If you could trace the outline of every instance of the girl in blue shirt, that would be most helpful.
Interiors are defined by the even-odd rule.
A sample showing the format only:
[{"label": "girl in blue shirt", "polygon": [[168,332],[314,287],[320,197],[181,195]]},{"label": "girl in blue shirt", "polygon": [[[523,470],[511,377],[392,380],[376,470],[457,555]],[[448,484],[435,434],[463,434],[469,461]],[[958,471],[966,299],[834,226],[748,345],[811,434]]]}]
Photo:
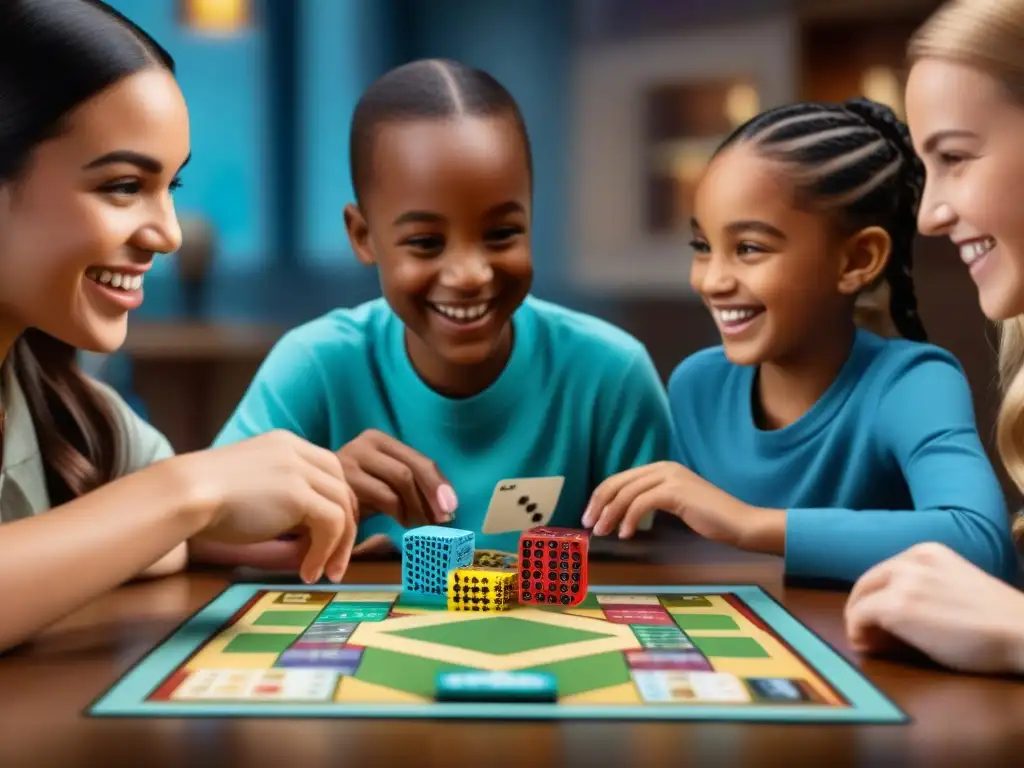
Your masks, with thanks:
[{"label": "girl in blue shirt", "polygon": [[801,103],[768,111],[738,129],[714,156],[696,192],[691,283],[719,325],[723,345],[693,355],[676,368],[668,385],[678,451],[676,460],[627,471],[605,481],[595,493],[584,520],[598,534],[632,535],[635,520],[653,509],[668,509],[700,534],[746,549],[784,556],[788,574],[851,581],[879,562],[921,541],[940,541],[989,572],[1006,576],[1014,568],[1008,517],[1001,489],[977,433],[970,389],[958,362],[947,352],[928,343],[916,310],[911,275],[911,249],[924,173],[904,127],[888,108],[861,99],[841,104]]}]

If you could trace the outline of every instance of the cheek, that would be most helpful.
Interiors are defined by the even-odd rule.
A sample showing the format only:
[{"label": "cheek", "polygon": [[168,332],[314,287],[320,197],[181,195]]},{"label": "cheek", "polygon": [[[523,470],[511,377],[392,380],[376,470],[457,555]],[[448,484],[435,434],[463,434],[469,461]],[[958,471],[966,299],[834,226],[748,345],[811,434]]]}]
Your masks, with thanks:
[{"label": "cheek", "polygon": [[399,255],[388,252],[379,263],[381,283],[389,298],[401,302],[404,297],[417,295],[427,292],[434,278],[435,270],[430,259],[417,259],[404,254]]}]

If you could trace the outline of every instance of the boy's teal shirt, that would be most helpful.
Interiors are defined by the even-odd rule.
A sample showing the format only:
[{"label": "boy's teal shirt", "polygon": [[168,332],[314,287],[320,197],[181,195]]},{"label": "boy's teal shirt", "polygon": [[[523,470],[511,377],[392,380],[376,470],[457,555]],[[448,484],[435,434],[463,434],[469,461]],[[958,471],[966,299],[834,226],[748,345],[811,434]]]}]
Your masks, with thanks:
[{"label": "boy's teal shirt", "polygon": [[[452,526],[475,532],[477,547],[515,551],[518,534],[481,534],[485,513],[496,484],[503,479],[562,475],[566,481],[551,525],[578,528],[593,489],[611,474],[670,457],[672,428],[666,390],[645,347],[626,332],[602,320],[529,296],[513,316],[514,346],[505,370],[487,390],[466,399],[445,398],[425,384],[411,365],[405,347],[405,327],[383,298],[349,309],[337,309],[288,332],[268,355],[236,410],[214,442],[218,446],[281,428],[335,452],[369,428],[382,431],[430,458],[452,484],[459,501]],[[404,530],[394,519],[374,513],[361,521],[358,541],[379,532],[399,543]]]},{"label": "boy's teal shirt", "polygon": [[1009,517],[1001,487],[978,434],[969,383],[954,356],[933,345],[880,337],[863,330],[857,332],[850,356],[831,387],[804,416],[785,428],[767,431],[757,428],[754,417],[756,369],[730,363],[721,346],[703,350],[684,360],[671,375],[668,388],[675,426],[678,460],[715,485],[748,504],[786,510],[785,567],[790,575],[853,581],[872,566],[921,542],[942,542],[988,572],[1007,579],[1015,579],[1016,559],[1009,531]]}]

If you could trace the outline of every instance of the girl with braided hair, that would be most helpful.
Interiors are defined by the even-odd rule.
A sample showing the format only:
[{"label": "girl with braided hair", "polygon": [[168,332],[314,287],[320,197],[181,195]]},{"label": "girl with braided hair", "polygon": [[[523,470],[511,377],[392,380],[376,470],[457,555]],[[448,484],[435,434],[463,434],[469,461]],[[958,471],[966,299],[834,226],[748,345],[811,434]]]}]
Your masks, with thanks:
[{"label": "girl with braided hair", "polygon": [[941,541],[989,573],[1005,575],[1012,566],[1008,519],[1000,485],[978,437],[969,385],[955,357],[928,342],[917,312],[911,270],[911,248],[924,173],[903,124],[883,105],[860,99],[841,104],[799,103],[766,111],[738,129],[714,155],[695,193],[691,285],[714,315],[723,343],[690,356],[675,369],[668,384],[677,441],[675,460],[633,469],[609,478],[596,490],[584,520],[599,535],[631,536],[636,519],[657,508],[674,514],[701,535],[745,549],[784,556],[787,575],[850,582],[882,560],[920,541]]}]

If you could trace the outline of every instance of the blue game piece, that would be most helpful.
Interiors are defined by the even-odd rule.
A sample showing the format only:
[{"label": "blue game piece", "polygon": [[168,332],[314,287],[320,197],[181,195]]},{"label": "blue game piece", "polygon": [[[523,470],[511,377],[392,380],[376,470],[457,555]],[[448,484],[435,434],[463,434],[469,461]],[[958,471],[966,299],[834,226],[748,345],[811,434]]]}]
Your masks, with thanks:
[{"label": "blue game piece", "polygon": [[471,531],[439,526],[423,526],[406,531],[403,537],[403,555],[402,582],[405,593],[413,597],[418,596],[446,601],[448,574],[451,570],[471,566],[475,547],[475,534]]},{"label": "blue game piece", "polygon": [[555,677],[549,673],[521,671],[510,672],[506,671],[467,671],[465,672],[440,672],[437,677],[436,699],[440,701],[455,702],[500,702],[507,703],[524,702],[535,703],[542,702],[549,703],[557,701],[557,689]]}]

